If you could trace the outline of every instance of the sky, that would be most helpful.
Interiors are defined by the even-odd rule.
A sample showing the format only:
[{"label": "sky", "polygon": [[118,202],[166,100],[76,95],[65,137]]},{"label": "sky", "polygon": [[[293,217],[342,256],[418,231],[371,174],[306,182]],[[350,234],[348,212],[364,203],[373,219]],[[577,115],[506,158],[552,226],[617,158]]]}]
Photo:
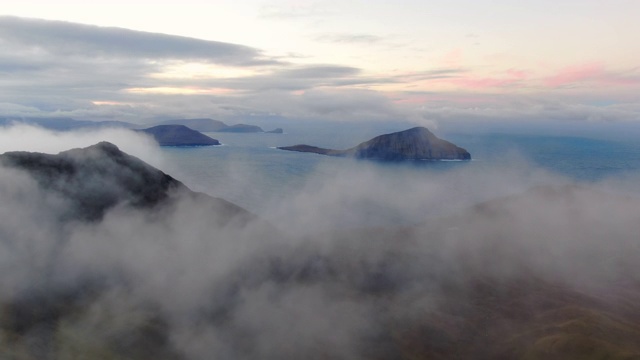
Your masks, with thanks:
[{"label": "sky", "polygon": [[640,21],[640,0],[582,1],[435,0],[431,1],[225,1],[186,0],[166,2],[134,0],[128,1],[46,1],[26,0],[0,6],[0,116],[62,116],[91,120],[123,120],[140,124],[166,118],[209,117],[232,122],[258,122],[264,118],[306,119],[336,121],[401,121],[434,126],[491,122],[564,124],[640,122]]}]

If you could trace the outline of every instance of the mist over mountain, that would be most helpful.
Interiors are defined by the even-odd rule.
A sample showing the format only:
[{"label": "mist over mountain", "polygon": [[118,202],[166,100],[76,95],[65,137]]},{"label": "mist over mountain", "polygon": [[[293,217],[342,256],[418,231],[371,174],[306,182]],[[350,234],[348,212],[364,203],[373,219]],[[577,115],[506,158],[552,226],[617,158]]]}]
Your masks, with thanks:
[{"label": "mist over mountain", "polygon": [[0,12],[0,360],[96,359],[101,360],[252,360],[256,359],[479,360],[640,360],[640,40],[640,1],[621,0],[545,1],[242,1],[28,1],[3,1]]},{"label": "mist over mountain", "polygon": [[[77,355],[89,358],[234,359],[272,358],[415,359],[473,358],[478,359],[583,359],[598,353],[607,358],[632,358],[639,355],[640,321],[639,253],[637,246],[639,197],[594,186],[563,184],[549,178],[547,184],[410,226],[335,230],[310,226],[308,214],[289,212],[286,221],[271,224],[226,201],[190,191],[177,180],[106,143],[51,155],[20,152],[6,153],[0,157],[0,208],[1,258],[0,291],[3,356],[68,358]],[[341,190],[333,183],[296,198],[308,206],[320,204],[316,221],[328,221],[340,206]],[[372,196],[376,189],[361,182],[360,202]],[[456,174],[446,174],[434,181],[451,182]],[[428,199],[415,192],[412,200]]]}]

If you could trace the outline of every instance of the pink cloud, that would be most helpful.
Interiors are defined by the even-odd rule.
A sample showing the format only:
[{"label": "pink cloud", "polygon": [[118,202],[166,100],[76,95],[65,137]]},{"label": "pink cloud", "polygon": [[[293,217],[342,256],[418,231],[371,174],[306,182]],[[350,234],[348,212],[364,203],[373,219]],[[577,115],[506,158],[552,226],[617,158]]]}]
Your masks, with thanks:
[{"label": "pink cloud", "polygon": [[606,73],[603,64],[598,62],[590,63],[570,66],[562,69],[552,76],[543,80],[544,84],[551,87],[557,87],[588,81],[590,81],[605,77]]},{"label": "pink cloud", "polygon": [[526,70],[513,69],[509,69],[496,76],[488,76],[484,77],[473,75],[467,75],[446,79],[441,79],[437,82],[464,88],[477,90],[493,88],[514,87],[522,85],[523,82],[529,78],[529,74]]},{"label": "pink cloud", "polygon": [[549,87],[561,87],[570,85],[590,83],[594,84],[615,86],[632,85],[636,85],[640,84],[640,77],[636,68],[630,71],[619,73],[607,71],[603,63],[599,62],[575,65],[561,69],[555,74],[549,77],[543,79],[543,84]]},{"label": "pink cloud", "polygon": [[389,94],[390,98],[395,104],[402,105],[411,105],[409,106],[422,105],[427,103],[432,104],[442,104],[440,105],[453,104],[472,106],[482,104],[499,103],[500,100],[494,96],[487,96],[478,94],[460,93],[435,93],[429,94],[405,92],[395,93]]},{"label": "pink cloud", "polygon": [[457,48],[450,51],[443,56],[442,61],[442,65],[452,68],[460,67],[462,63],[463,57],[463,53],[462,49],[458,48]]},{"label": "pink cloud", "polygon": [[528,77],[528,72],[524,70],[513,69],[509,69],[505,72],[507,76],[513,79],[522,80],[526,80]]}]

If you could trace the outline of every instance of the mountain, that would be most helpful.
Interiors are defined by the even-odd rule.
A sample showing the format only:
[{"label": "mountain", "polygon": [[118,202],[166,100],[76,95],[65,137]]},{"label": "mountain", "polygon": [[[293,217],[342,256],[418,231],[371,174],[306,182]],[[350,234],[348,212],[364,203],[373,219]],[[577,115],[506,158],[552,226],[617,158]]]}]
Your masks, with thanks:
[{"label": "mountain", "polygon": [[220,142],[186,126],[182,125],[160,125],[149,128],[137,130],[138,131],[152,135],[161,146],[199,146],[220,145]]},{"label": "mountain", "polygon": [[444,140],[437,138],[434,134],[424,127],[416,127],[407,130],[379,136],[346,150],[325,149],[308,145],[298,145],[278,148],[284,150],[315,153],[324,155],[350,157],[361,159],[373,159],[389,161],[406,160],[470,160],[471,156],[466,150]]},{"label": "mountain", "polygon": [[88,128],[94,129],[99,128],[123,128],[132,129],[137,127],[137,125],[131,123],[119,121],[93,121],[77,120],[70,118],[18,118],[6,117],[4,118],[0,118],[0,126],[8,126],[16,124],[22,124],[36,126],[58,131],[66,131],[75,129]]},{"label": "mountain", "polygon": [[[221,121],[207,118],[199,118],[195,119],[178,119],[163,121],[157,125],[184,125],[192,129],[203,132],[220,132],[243,133],[262,133],[266,132],[260,127],[255,125],[240,124],[232,125],[228,125]],[[282,133],[282,129],[276,129],[271,132],[273,133]]]},{"label": "mountain", "polygon": [[216,132],[220,130],[229,127],[224,122],[217,120],[206,118],[197,118],[195,119],[177,119],[164,121],[157,124],[158,125],[183,125],[188,127],[191,129],[202,132]]},{"label": "mountain", "polygon": [[[24,152],[10,152],[0,155],[0,246],[3,252],[0,263],[5,270],[0,277],[0,358],[43,359],[68,359],[78,357],[92,359],[156,359],[167,360],[188,359],[171,344],[168,317],[159,309],[157,300],[138,302],[130,291],[134,291],[135,272],[124,263],[108,265],[111,260],[131,257],[137,265],[159,263],[153,272],[158,273],[174,264],[182,255],[179,249],[164,242],[171,238],[175,246],[201,230],[197,225],[201,220],[211,232],[205,235],[213,240],[222,234],[222,229],[239,231],[256,226],[256,231],[266,238],[273,229],[249,212],[227,201],[192,191],[179,181],[140,160],[121,151],[110,143],[103,142],[83,149],[74,149],[54,155]],[[206,249],[215,243],[211,240],[201,246]],[[85,262],[78,259],[87,256],[96,258]],[[181,281],[192,282],[194,277],[185,276]],[[135,244],[141,245],[138,256]],[[29,273],[36,276],[21,277]]]},{"label": "mountain", "polygon": [[66,151],[55,155],[25,152],[8,152],[0,155],[0,164],[6,168],[13,168],[28,172],[45,191],[62,196],[67,204],[68,213],[61,217],[73,219],[99,220],[108,210],[118,206],[127,206],[140,209],[150,209],[165,206],[181,196],[186,196],[206,201],[219,210],[218,214],[225,223],[235,216],[249,221],[255,217],[245,210],[224,200],[193,192],[179,181],[135,157],[122,152],[114,144],[102,142],[87,148]]}]

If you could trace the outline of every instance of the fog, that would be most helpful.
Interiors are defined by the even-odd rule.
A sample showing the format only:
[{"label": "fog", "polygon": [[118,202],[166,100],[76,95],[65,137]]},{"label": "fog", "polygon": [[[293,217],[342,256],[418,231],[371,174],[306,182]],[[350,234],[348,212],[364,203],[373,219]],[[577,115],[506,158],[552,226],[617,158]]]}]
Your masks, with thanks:
[{"label": "fog", "polygon": [[[515,154],[498,166],[466,167],[421,175],[399,166],[390,177],[374,164],[359,163],[338,173],[321,169],[296,193],[272,203],[269,212],[250,222],[228,222],[206,201],[177,192],[170,193],[171,205],[149,209],[132,206],[124,199],[93,221],[63,218],[73,204],[59,192],[46,191],[41,183],[25,172],[7,167],[0,168],[0,301],[3,305],[2,357],[19,355],[28,358],[139,358],[174,359],[392,358],[396,350],[408,357],[404,347],[412,339],[397,335],[412,329],[422,319],[437,316],[448,319],[451,305],[473,300],[472,284],[490,283],[500,290],[518,284],[525,290],[531,280],[552,284],[605,302],[613,313],[624,297],[617,295],[618,285],[638,281],[640,220],[637,178],[634,174],[586,186],[530,165]],[[26,127],[16,127],[0,130],[0,152],[22,150],[52,153],[93,144],[105,140],[173,175],[156,145],[150,139],[127,130],[57,133]],[[95,177],[77,179],[89,190],[106,185],[89,186]],[[106,192],[123,191],[115,186]],[[223,199],[225,194],[209,194]]]},{"label": "fog", "polygon": [[42,128],[20,124],[15,126],[5,127],[0,127],[0,153],[11,151],[24,151],[54,154],[70,149],[87,147],[102,141],[107,141],[113,143],[126,153],[137,157],[154,166],[162,168],[164,164],[158,146],[153,137],[126,129],[111,128],[103,129],[93,129],[58,132]]}]

